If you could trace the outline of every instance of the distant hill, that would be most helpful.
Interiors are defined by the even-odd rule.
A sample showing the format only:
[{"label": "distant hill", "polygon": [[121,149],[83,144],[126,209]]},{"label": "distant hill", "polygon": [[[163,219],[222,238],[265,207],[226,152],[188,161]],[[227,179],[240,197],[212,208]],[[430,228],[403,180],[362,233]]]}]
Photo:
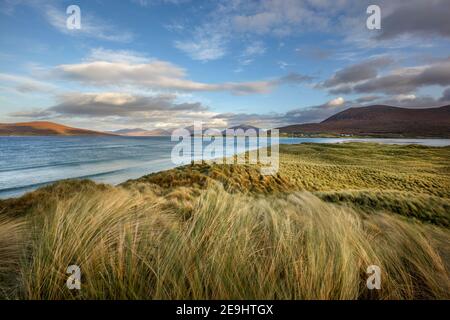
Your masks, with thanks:
[{"label": "distant hill", "polygon": [[111,132],[111,133],[121,135],[125,135],[132,134],[136,132],[139,132],[146,131],[146,130],[139,128],[133,128],[131,129],[123,129],[112,131]]},{"label": "distant hill", "polygon": [[350,108],[334,115],[320,123],[316,123],[293,125],[279,128],[280,133],[291,134],[326,134],[376,136],[409,137],[450,137],[450,105],[437,108],[419,109],[413,109],[396,107],[381,105],[375,105],[366,107]]},{"label": "distant hill", "polygon": [[[240,125],[235,126],[222,130],[220,130],[216,128],[202,128],[202,134],[204,134],[209,130],[217,130],[214,132],[221,132],[223,136],[224,135],[229,134],[227,135],[232,135],[236,133],[236,130],[243,130],[244,134],[250,133],[246,130],[253,130],[257,133],[258,133],[264,129],[262,129],[249,125],[242,124]],[[191,136],[195,135],[194,134],[194,126],[190,126],[185,128],[187,130],[191,133]]]},{"label": "distant hill", "polygon": [[132,129],[124,129],[113,131],[112,133],[119,135],[126,136],[169,136],[172,134],[167,130],[161,129],[147,130],[139,128],[136,128]]},{"label": "distant hill", "polygon": [[41,121],[36,122],[10,123],[0,123],[0,136],[48,136],[52,135],[73,136],[100,135],[112,135],[112,134],[101,132],[70,127],[55,123],[51,122]]},{"label": "distant hill", "polygon": [[256,131],[262,130],[259,128],[251,125],[241,124],[236,126],[234,126],[227,129],[238,130],[240,129],[245,130],[254,129]]},{"label": "distant hill", "polygon": [[254,133],[255,131],[257,135],[260,131],[264,131],[263,130],[257,127],[249,125],[243,124],[242,124],[228,128],[221,132],[225,135],[226,134],[233,134],[235,131],[239,130],[243,130],[244,134],[249,134],[248,130],[254,130]]},{"label": "distant hill", "polygon": [[[194,126],[190,125],[192,126],[190,126],[183,128],[190,132],[191,136],[194,136]],[[206,131],[210,129],[212,129],[207,127],[202,127],[202,134],[205,134]]]}]

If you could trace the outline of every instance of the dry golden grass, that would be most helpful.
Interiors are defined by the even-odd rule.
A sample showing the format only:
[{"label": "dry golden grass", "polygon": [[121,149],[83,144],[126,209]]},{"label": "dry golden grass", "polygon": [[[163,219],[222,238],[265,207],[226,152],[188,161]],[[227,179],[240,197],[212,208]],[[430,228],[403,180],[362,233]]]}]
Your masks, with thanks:
[{"label": "dry golden grass", "polygon": [[387,145],[368,143],[347,143],[343,144],[316,144],[284,145],[280,146],[280,175],[290,178],[291,183],[301,190],[318,191],[367,190],[377,190],[384,191],[388,190],[412,192],[422,194],[428,194],[440,197],[450,198],[450,147],[436,148],[421,146],[409,146]]},{"label": "dry golden grass", "polygon": [[8,298],[16,295],[15,290],[19,283],[20,261],[23,250],[23,246],[25,238],[25,221],[22,219],[12,219],[4,217],[0,217],[0,298]]},{"label": "dry golden grass", "polygon": [[[353,144],[337,146],[310,145],[282,147],[280,176],[263,178],[254,167],[244,166],[194,165],[144,177],[117,187],[98,185],[88,181],[65,181],[39,190],[18,199],[0,201],[0,291],[2,298],[45,299],[450,299],[450,246],[448,192],[449,172],[447,163],[448,149],[381,146]],[[382,290],[370,292],[366,287],[366,268],[374,263],[382,269]],[[69,291],[66,286],[67,267],[73,264],[79,265],[82,273],[82,290]],[[367,163],[362,163],[363,154],[367,155]],[[374,173],[365,177],[364,170]]]},{"label": "dry golden grass", "polygon": [[[388,299],[447,298],[450,287],[447,270],[437,248],[443,244],[431,242],[432,232],[423,226],[403,221],[396,217],[383,214],[364,216],[349,208],[326,203],[309,193],[302,192],[282,196],[253,199],[245,195],[228,193],[217,185],[201,193],[194,203],[193,215],[187,220],[168,207],[163,209],[165,200],[153,194],[118,189],[108,193],[79,193],[72,198],[63,200],[44,215],[38,212],[28,249],[33,253],[22,265],[22,291],[18,297],[36,299],[347,299],[370,298]],[[373,264],[379,265],[383,271],[382,290],[374,294],[365,289],[366,267]],[[82,272],[82,290],[73,292],[66,288],[66,268],[72,264],[80,265]],[[448,233],[441,241],[449,241]]]},{"label": "dry golden grass", "polygon": [[367,213],[382,211],[396,214],[419,221],[450,228],[450,202],[448,198],[443,198],[427,194],[387,190],[386,191],[374,190],[362,190],[352,191],[315,192],[324,201],[343,204],[349,204],[357,210],[362,210]]},{"label": "dry golden grass", "polygon": [[123,186],[128,187],[138,183],[152,184],[167,189],[172,190],[173,188],[182,186],[197,189],[207,189],[217,181],[221,183],[227,191],[234,193],[272,193],[285,192],[294,189],[294,186],[290,183],[288,179],[279,175],[271,176],[261,176],[259,167],[250,165],[229,165],[204,163],[202,164],[194,164],[177,168],[162,172],[151,174],[140,178],[136,180],[131,180],[124,183]]}]

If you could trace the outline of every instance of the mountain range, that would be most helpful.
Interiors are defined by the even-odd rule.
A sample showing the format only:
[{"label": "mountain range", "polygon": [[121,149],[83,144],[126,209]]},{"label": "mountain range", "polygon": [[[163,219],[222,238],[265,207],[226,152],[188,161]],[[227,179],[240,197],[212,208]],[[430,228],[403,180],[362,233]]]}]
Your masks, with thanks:
[{"label": "mountain range", "polygon": [[338,113],[319,123],[315,123],[292,125],[279,128],[280,133],[296,135],[305,135],[320,134],[373,136],[386,137],[450,137],[450,105],[437,108],[417,109],[403,108],[381,105],[375,105],[366,107],[350,108]]},{"label": "mountain range", "polygon": [[139,128],[135,128],[131,129],[122,129],[110,132],[117,135],[126,136],[169,136],[171,135],[170,131],[162,129],[147,130]]},{"label": "mountain range", "polygon": [[[394,107],[383,105],[375,105],[366,107],[350,108],[336,114],[319,123],[296,124],[278,128],[281,134],[298,136],[311,135],[349,135],[383,137],[431,137],[450,138],[450,105],[437,108],[418,109]],[[9,123],[0,123],[0,136],[11,136],[58,135],[69,136],[110,135],[133,136],[171,136],[171,131],[161,129],[147,130],[139,128],[117,130],[110,132],[101,132],[71,127],[51,122],[39,121],[37,122]],[[241,129],[245,130],[254,129],[257,133],[262,129],[252,126],[244,124],[228,128],[234,130]],[[193,134],[193,127],[185,128]]]}]

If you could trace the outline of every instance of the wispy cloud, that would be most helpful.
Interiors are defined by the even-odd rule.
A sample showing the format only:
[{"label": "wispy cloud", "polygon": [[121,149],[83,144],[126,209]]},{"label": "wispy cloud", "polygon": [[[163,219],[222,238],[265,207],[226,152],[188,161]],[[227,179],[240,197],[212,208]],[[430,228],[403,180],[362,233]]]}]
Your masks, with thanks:
[{"label": "wispy cloud", "polygon": [[31,77],[19,75],[0,73],[0,81],[3,86],[7,86],[12,89],[19,93],[25,94],[34,93],[52,93],[57,91],[57,87],[50,83],[44,81],[40,81],[35,79]]},{"label": "wispy cloud", "polygon": [[[329,1],[324,6],[323,1],[272,0],[267,1],[231,1],[217,2],[216,8],[201,18],[200,22],[196,21],[194,30],[188,38],[176,41],[175,46],[186,53],[194,60],[208,61],[223,58],[228,52],[230,43],[240,39],[242,47],[242,55],[253,55],[265,47],[248,46],[248,38],[267,36],[284,37],[313,29],[318,30],[326,30],[332,17],[338,16],[337,7],[342,9],[343,5],[336,5],[344,1]],[[240,59],[246,62],[250,59]],[[258,38],[253,43],[258,43]]]},{"label": "wispy cloud", "polygon": [[89,54],[86,59],[88,61],[99,61],[118,62],[134,64],[137,64],[149,62],[152,59],[141,53],[135,51],[129,50],[111,50],[100,47],[91,49]]},{"label": "wispy cloud", "polygon": [[267,49],[263,42],[261,41],[254,41],[246,45],[243,51],[239,56],[238,61],[239,65],[244,66],[250,65],[257,57],[264,55]]},{"label": "wispy cloud", "polygon": [[131,0],[131,2],[139,5],[145,7],[153,6],[163,4],[176,4],[174,5],[186,3],[192,1],[190,0]]},{"label": "wispy cloud", "polygon": [[131,42],[136,36],[130,31],[120,29],[96,15],[86,12],[81,9],[81,29],[77,29],[71,30],[67,29],[66,23],[68,16],[66,13],[66,8],[55,1],[47,0],[4,0],[0,5],[1,12],[12,15],[18,6],[27,6],[33,9],[44,17],[46,21],[58,31],[71,36],[86,37],[115,42]]},{"label": "wispy cloud", "polygon": [[174,42],[175,47],[183,51],[189,55],[193,60],[205,61],[216,60],[222,58],[226,53],[226,45],[228,41],[227,37],[223,34],[216,32],[211,32],[206,28],[201,28],[196,31],[192,40],[179,40]]}]

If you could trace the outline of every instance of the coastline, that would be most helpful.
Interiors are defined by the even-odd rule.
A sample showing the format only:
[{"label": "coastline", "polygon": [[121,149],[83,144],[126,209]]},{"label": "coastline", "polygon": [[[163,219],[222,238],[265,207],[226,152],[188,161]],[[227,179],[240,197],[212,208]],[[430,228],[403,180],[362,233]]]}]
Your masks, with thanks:
[{"label": "coastline", "polygon": [[[26,193],[51,184],[66,180],[74,179],[78,180],[89,179],[99,183],[104,183],[116,186],[130,179],[138,179],[149,174],[166,171],[183,165],[176,165],[171,163],[169,158],[162,158],[158,160],[155,159],[148,163],[144,162],[137,162],[129,168],[118,166],[115,168],[108,165],[105,169],[86,174],[78,175],[71,177],[66,177],[19,186],[14,186],[0,190],[0,199],[16,198],[21,196]],[[366,139],[347,138],[280,138],[280,145],[300,144],[311,143],[321,145],[348,143],[353,143],[399,145],[426,145],[432,147],[445,147],[450,145],[450,139],[376,139],[374,138]],[[136,137],[127,137],[116,136],[111,139],[136,140],[152,141],[160,139],[169,140],[169,137]],[[69,140],[86,139],[86,136],[70,136]],[[45,138],[53,139],[55,136],[46,136]],[[102,140],[106,137],[100,137]],[[110,136],[105,139],[110,139]]]},{"label": "coastline", "polygon": [[[447,245],[450,240],[450,174],[448,170],[450,148],[362,143],[322,144],[280,145],[280,171],[274,176],[262,176],[258,169],[249,165],[193,164],[150,174],[114,186],[86,180],[66,180],[38,189],[19,198],[0,200],[0,229],[18,237],[17,260],[23,247],[32,251],[31,256],[6,274],[7,279],[27,279],[19,283],[11,282],[18,290],[4,290],[12,293],[4,298],[55,299],[74,299],[70,292],[58,290],[64,271],[53,277],[37,278],[36,274],[53,274],[50,270],[65,270],[68,261],[83,261],[83,271],[89,280],[78,299],[122,298],[135,299],[228,299],[232,296],[266,299],[410,299],[424,298],[449,299],[450,252]],[[375,261],[385,268],[394,267],[384,279],[384,290],[375,298],[361,286],[367,266]],[[328,288],[324,294],[311,289],[311,285]],[[205,275],[205,270],[216,270],[214,279]],[[419,284],[407,282],[403,279],[423,279]],[[128,286],[120,285],[125,277],[132,280]],[[29,241],[30,230],[40,231]],[[123,265],[133,267],[131,273],[123,269]],[[157,270],[162,278],[155,278],[152,270]],[[106,280],[99,273],[113,275]],[[261,290],[252,293],[256,283]],[[214,290],[206,292],[200,288],[209,287]],[[234,283],[241,283],[241,288],[235,288]]]}]

